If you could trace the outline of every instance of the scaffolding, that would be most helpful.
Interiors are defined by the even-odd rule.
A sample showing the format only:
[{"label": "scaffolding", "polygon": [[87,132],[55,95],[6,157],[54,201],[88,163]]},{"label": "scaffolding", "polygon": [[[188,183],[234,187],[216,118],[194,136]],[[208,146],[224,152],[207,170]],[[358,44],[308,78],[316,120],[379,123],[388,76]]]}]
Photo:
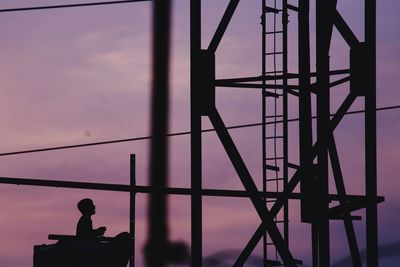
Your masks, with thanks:
[{"label": "scaffolding", "polygon": [[[130,185],[116,185],[10,178],[0,178],[0,183],[123,191],[131,193],[131,231],[134,231],[135,193],[150,193],[150,199],[147,265],[161,267],[168,264],[167,246],[169,241],[166,212],[167,196],[171,194],[191,195],[191,267],[202,266],[202,196],[249,197],[261,221],[233,266],[243,266],[258,243],[263,240],[264,266],[297,266],[302,263],[292,253],[289,243],[289,201],[296,200],[301,202],[301,221],[310,225],[312,234],[312,251],[313,267],[330,266],[330,253],[329,220],[341,220],[344,224],[354,267],[362,267],[360,252],[354,232],[353,220],[361,220],[360,216],[353,216],[352,212],[365,209],[366,213],[367,267],[378,267],[377,224],[377,204],[383,201],[383,197],[377,195],[376,148],[376,30],[375,24],[376,0],[365,0],[364,23],[365,38],[360,42],[336,8],[337,1],[316,0],[316,72],[310,71],[310,27],[309,22],[310,0],[299,1],[297,6],[289,4],[287,0],[261,0],[262,66],[259,76],[222,79],[215,78],[215,54],[240,0],[230,0],[225,12],[207,49],[201,48],[201,0],[190,0],[191,98],[191,188],[167,188],[167,142],[168,88],[170,12],[170,0],[154,0],[153,57],[153,85],[152,150],[151,165],[157,166],[150,175],[151,186],[138,186],[133,179]],[[219,87],[260,88],[262,100],[262,190],[258,189],[215,105],[215,90]],[[364,99],[365,125],[365,195],[348,195],[346,191],[334,135],[334,131],[355,101],[360,98]],[[202,117],[209,118],[245,190],[224,190],[206,189],[202,187]],[[299,125],[299,163],[289,162],[288,131],[288,95],[298,97]],[[349,69],[331,70],[329,62],[332,33],[334,26],[350,48]],[[289,11],[298,17],[298,73],[288,73],[288,21]],[[330,112],[330,88],[348,83],[350,92],[335,113]],[[100,4],[117,4],[141,1],[137,0],[0,10],[4,12],[85,6]],[[337,194],[329,193],[329,163],[332,168]],[[311,110],[312,104],[316,105],[316,138],[313,140],[313,116]],[[295,170],[293,175],[289,175],[289,167]],[[300,184],[300,192],[293,192]],[[273,260],[269,258],[271,254],[275,255]]]}]

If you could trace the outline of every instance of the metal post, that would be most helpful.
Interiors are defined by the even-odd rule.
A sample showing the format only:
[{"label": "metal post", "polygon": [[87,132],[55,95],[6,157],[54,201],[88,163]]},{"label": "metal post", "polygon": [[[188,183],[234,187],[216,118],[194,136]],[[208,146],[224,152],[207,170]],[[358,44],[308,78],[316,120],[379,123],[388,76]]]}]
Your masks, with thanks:
[{"label": "metal post", "polygon": [[136,194],[135,190],[136,180],[136,174],[135,165],[136,167],[135,158],[135,154],[131,154],[130,157],[130,185],[131,189],[130,194],[130,220],[129,229],[132,240],[132,256],[130,260],[130,267],[134,267],[135,265],[135,240],[136,242],[135,235],[135,206],[136,202],[135,200]]},{"label": "metal post", "polygon": [[321,0],[316,0],[316,43],[317,79],[317,138],[319,145],[317,151],[318,166],[317,189],[315,192],[317,199],[315,215],[313,219],[316,223],[318,228],[318,239],[319,267],[330,267],[329,240],[328,197],[328,179],[329,175],[328,170],[328,133],[330,130],[330,96],[329,92],[330,86],[329,75],[329,51],[331,35],[330,34],[331,21],[330,16],[332,9],[332,3]]},{"label": "metal post", "polygon": [[301,217],[303,222],[311,222],[312,263],[312,267],[318,267],[318,232],[316,226],[312,221],[311,191],[314,173],[312,163],[313,159],[312,152],[312,124],[311,103],[310,80],[310,40],[309,17],[309,0],[299,1],[298,25],[299,65],[299,131],[300,153],[300,171],[302,175],[300,186],[302,195],[301,206]]},{"label": "metal post", "polygon": [[365,0],[365,42],[368,55],[367,72],[364,79],[368,79],[365,98],[365,153],[366,175],[366,195],[368,200],[368,204],[366,210],[366,224],[367,246],[367,267],[378,267],[378,248],[377,225],[377,204],[375,200],[377,195],[377,183],[376,150],[376,0]]},{"label": "metal post", "polygon": [[153,56],[152,105],[152,132],[153,138],[151,144],[150,179],[150,183],[154,188],[154,193],[150,195],[148,213],[149,217],[148,240],[146,247],[146,266],[151,267],[166,267],[168,255],[167,251],[168,245],[167,199],[167,196],[163,192],[167,185],[167,153],[168,155],[166,137],[168,125],[168,100],[169,66],[170,24],[170,12],[171,0],[155,0],[153,4]]},{"label": "metal post", "polygon": [[305,0],[303,1],[299,1],[298,28],[299,62],[299,127],[300,157],[300,170],[302,174],[300,185],[302,194],[306,197],[301,201],[301,213],[302,221],[309,222],[310,220],[309,193],[312,174],[312,137],[311,104],[310,81],[310,46],[309,23],[309,0]]},{"label": "metal post", "polygon": [[190,9],[190,17],[191,29],[190,36],[191,70],[190,74],[191,78],[190,102],[191,112],[191,186],[192,190],[191,203],[191,267],[202,267],[202,196],[201,192],[202,188],[201,135],[201,119],[199,103],[199,95],[201,88],[199,88],[199,75],[198,77],[200,61],[199,57],[201,49],[201,0],[191,0]]},{"label": "metal post", "polygon": [[[288,90],[287,92],[288,84],[288,21],[289,23],[288,5],[287,0],[283,0],[282,9],[283,9],[282,20],[282,27],[283,33],[282,38],[283,46],[282,44],[283,54],[282,62],[283,80],[282,79],[283,87],[283,137],[284,135],[283,144],[283,182],[283,190],[285,190],[287,186],[288,182],[288,124]],[[289,246],[289,200],[284,204],[283,211],[283,221],[284,227],[283,231],[285,243],[288,248]]]},{"label": "metal post", "polygon": [[[266,152],[266,138],[265,140],[266,132],[266,103],[264,95],[266,91],[266,81],[263,77],[262,82],[262,89],[261,93],[262,105],[262,114],[261,112],[262,118],[261,117],[262,125],[262,134],[261,138],[262,142],[262,165],[261,167],[262,171],[262,182],[263,192],[267,192],[267,174],[265,170],[266,158],[267,157]],[[266,39],[265,35],[267,30],[266,27],[266,12],[264,12],[266,4],[266,0],[262,0],[261,2],[262,6],[261,9],[262,11],[261,16],[262,34],[261,32],[262,40],[262,52],[261,50],[262,59],[261,76],[264,77],[266,72],[266,59],[264,54],[266,50]],[[267,248],[267,231],[264,231],[263,239],[263,263],[267,262],[268,251]],[[267,198],[263,198],[264,202]]]}]

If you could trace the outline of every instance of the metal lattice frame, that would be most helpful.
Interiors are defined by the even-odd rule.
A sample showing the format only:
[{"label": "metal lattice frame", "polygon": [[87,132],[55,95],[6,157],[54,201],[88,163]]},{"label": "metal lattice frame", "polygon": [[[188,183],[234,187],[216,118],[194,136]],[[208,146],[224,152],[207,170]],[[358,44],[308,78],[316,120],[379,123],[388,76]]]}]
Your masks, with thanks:
[{"label": "metal lattice frame", "polygon": [[[377,203],[383,201],[383,197],[377,197],[376,182],[376,140],[375,35],[375,1],[365,1],[365,42],[359,42],[337,10],[335,1],[316,0],[317,48],[317,73],[310,73],[309,0],[300,1],[297,7],[283,1],[283,7],[280,11],[275,7],[266,7],[263,0],[263,15],[266,8],[271,12],[285,12],[289,9],[298,13],[299,49],[299,74],[290,74],[283,70],[282,74],[269,75],[263,67],[262,76],[215,80],[215,52],[240,0],[231,0],[207,50],[201,50],[200,43],[201,37],[200,0],[192,0],[191,11],[191,47],[192,143],[192,187],[196,195],[192,195],[192,266],[201,266],[201,175],[201,116],[209,117],[227,153],[261,220],[261,223],[233,266],[242,266],[266,231],[285,266],[296,266],[300,262],[294,259],[288,244],[288,236],[282,236],[274,219],[282,207],[286,206],[295,187],[300,183],[300,191],[302,222],[311,223],[313,266],[330,266],[329,243],[329,220],[336,219],[343,220],[354,266],[361,266],[361,260],[352,221],[361,218],[351,215],[352,211],[366,208],[367,240],[367,266],[377,266]],[[215,86],[257,88],[263,89],[263,95],[269,97],[279,97],[275,92],[268,92],[267,88],[281,89],[283,97],[289,93],[299,97],[299,112],[300,158],[299,167],[293,176],[285,183],[284,190],[278,193],[273,206],[269,209],[262,203],[265,198],[259,194],[253,179],[248,171],[215,106]],[[365,97],[365,137],[366,195],[350,199],[346,192],[333,133],[343,117],[357,97]],[[333,27],[336,27],[350,47],[351,53],[350,70],[331,70],[329,64],[329,53]],[[350,92],[335,114],[330,115],[330,88],[350,81]],[[311,94],[316,94],[317,118],[317,143],[312,144],[312,131]],[[332,165],[335,183],[338,194],[334,195],[329,194],[328,183],[328,163]],[[296,78],[300,81],[297,86],[287,86],[287,79]],[[331,78],[342,73],[351,75],[331,82]],[[333,206],[328,205],[335,197],[339,205]],[[287,61],[287,47],[282,51]],[[316,77],[316,83],[311,85],[311,77]],[[289,163],[284,155],[285,169]],[[277,85],[276,80],[283,80],[282,85]],[[260,82],[260,84],[249,84],[245,82]],[[268,85],[267,80],[276,82]],[[287,24],[283,18],[283,28]],[[366,80],[363,74],[368,73]],[[288,120],[284,118],[281,123]],[[202,100],[200,105],[198,99]],[[315,158],[317,163],[313,164]]]}]

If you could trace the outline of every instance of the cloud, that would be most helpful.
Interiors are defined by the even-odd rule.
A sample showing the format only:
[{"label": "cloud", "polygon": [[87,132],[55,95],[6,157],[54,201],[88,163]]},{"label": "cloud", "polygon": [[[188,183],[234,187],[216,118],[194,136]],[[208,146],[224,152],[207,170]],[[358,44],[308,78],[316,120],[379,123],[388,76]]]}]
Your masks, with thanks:
[{"label": "cloud", "polygon": [[[386,258],[396,257],[400,256],[400,241],[396,241],[396,242],[384,244],[379,246],[379,259],[382,260]],[[333,262],[332,267],[345,267],[352,266],[352,259],[351,254],[340,259],[334,263]],[[366,249],[364,249],[360,251],[361,260],[362,258],[365,263],[365,260],[367,253]]]}]

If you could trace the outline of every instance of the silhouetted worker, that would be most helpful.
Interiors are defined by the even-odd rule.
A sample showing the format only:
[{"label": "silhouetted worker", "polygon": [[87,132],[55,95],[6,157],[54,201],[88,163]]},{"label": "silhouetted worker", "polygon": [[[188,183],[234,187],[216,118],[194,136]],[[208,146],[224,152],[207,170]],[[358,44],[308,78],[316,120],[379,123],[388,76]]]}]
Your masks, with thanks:
[{"label": "silhouetted worker", "polygon": [[77,238],[83,242],[82,244],[88,252],[91,251],[95,252],[101,256],[101,266],[113,267],[126,266],[132,253],[133,248],[132,243],[133,241],[129,233],[125,232],[119,234],[113,238],[111,242],[107,243],[102,243],[96,240],[99,237],[103,236],[106,230],[106,227],[100,227],[94,230],[91,218],[95,213],[95,206],[92,200],[88,198],[86,198],[79,201],[77,205],[78,209],[82,214],[82,215],[77,224],[76,233]]},{"label": "silhouetted worker", "polygon": [[88,198],[87,198],[80,200],[77,205],[78,209],[82,214],[82,215],[78,222],[76,230],[76,235],[78,238],[85,239],[94,239],[97,237],[104,235],[106,228],[105,226],[95,229],[93,229],[92,223],[91,216],[95,214],[95,205],[94,205],[92,200]]}]

